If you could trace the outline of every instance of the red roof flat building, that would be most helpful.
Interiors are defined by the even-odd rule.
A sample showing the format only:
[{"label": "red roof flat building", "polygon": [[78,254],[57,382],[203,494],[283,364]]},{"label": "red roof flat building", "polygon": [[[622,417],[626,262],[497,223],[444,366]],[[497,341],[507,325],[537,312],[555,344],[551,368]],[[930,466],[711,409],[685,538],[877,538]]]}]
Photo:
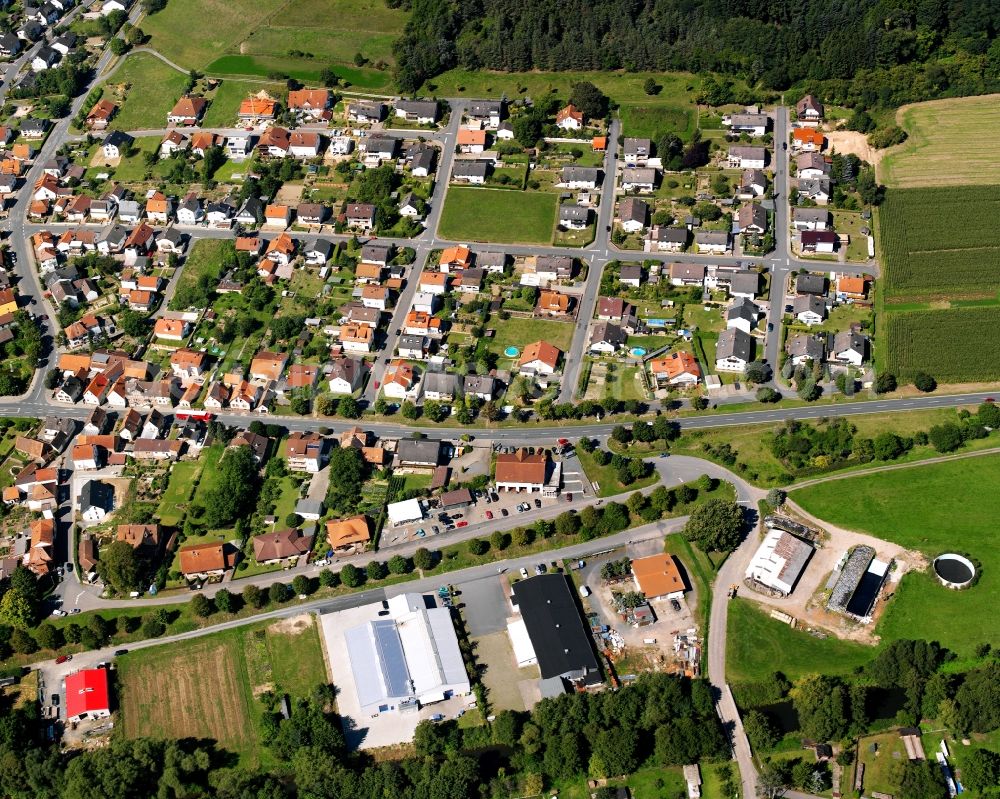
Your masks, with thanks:
[{"label": "red roof flat building", "polygon": [[67,719],[71,722],[89,718],[102,718],[110,716],[110,703],[108,673],[102,668],[82,670],[67,676],[65,681],[66,695],[66,709]]}]

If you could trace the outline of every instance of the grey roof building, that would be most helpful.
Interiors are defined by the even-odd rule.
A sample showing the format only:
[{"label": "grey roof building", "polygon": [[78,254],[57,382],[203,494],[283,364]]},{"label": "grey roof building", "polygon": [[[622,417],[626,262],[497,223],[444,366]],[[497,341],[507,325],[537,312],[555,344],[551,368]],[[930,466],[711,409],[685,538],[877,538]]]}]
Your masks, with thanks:
[{"label": "grey roof building", "polygon": [[397,447],[397,458],[400,466],[431,467],[438,467],[441,456],[441,441],[436,439],[411,439],[405,438],[399,440]]},{"label": "grey roof building", "polygon": [[817,363],[823,360],[826,350],[825,341],[822,337],[805,334],[799,334],[790,339],[787,346],[787,351],[795,364],[807,359]]},{"label": "grey roof building", "polygon": [[748,363],[752,360],[753,352],[753,340],[751,336],[743,331],[736,328],[728,328],[719,333],[716,350],[716,360],[735,359]]},{"label": "grey roof building", "polygon": [[825,295],[826,291],[826,278],[824,275],[811,273],[797,275],[795,287],[798,294],[810,294],[820,296]]}]

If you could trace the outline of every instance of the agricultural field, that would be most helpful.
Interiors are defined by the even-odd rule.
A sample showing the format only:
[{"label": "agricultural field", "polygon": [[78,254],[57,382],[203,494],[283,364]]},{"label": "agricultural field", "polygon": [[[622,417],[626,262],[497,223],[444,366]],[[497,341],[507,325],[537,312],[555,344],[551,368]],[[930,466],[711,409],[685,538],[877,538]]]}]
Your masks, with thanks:
[{"label": "agricultural field", "polygon": [[442,238],[458,241],[487,241],[499,243],[526,243],[549,244],[552,239],[557,213],[558,195],[554,193],[537,193],[512,190],[452,186],[448,191],[439,226],[438,233]]},{"label": "agricultural field", "polygon": [[[391,80],[389,70],[373,66],[391,64],[393,42],[402,31],[407,15],[405,11],[389,8],[379,0],[266,0],[262,3],[239,0],[225,4],[217,0],[172,0],[164,10],[145,19],[143,27],[152,37],[152,46],[182,66],[219,75],[243,75],[261,77],[278,72],[303,80],[318,81],[321,71],[331,66],[341,78],[363,88],[376,89],[387,88]],[[213,22],[193,29],[186,22],[193,17]],[[359,52],[365,61],[360,67],[354,61]]]},{"label": "agricultural field", "polygon": [[[136,53],[129,56],[104,84],[105,92],[104,97],[120,104],[120,110],[114,119],[112,127],[124,130],[157,129],[165,127],[167,115],[183,92],[188,80],[187,76],[173,69],[155,57],[145,53]],[[191,27],[184,24],[185,32]],[[124,91],[117,91],[118,86]]]},{"label": "agricultural field", "polygon": [[939,382],[988,381],[1000,379],[1000,339],[996,332],[1000,323],[1000,305],[894,312],[885,314],[883,322],[887,354],[886,366],[889,372],[904,380],[911,378],[918,372],[927,371]]},{"label": "agricultural field", "polygon": [[879,164],[880,178],[887,186],[909,188],[913,187],[1000,183],[1000,163],[995,156],[993,141],[1000,118],[1000,103],[996,95],[930,101],[901,107],[897,112],[896,122],[907,131],[909,137],[906,142],[890,151]]},{"label": "agricultural field", "polygon": [[964,591],[951,591],[941,586],[930,573],[912,572],[904,576],[876,631],[882,639],[913,638],[938,641],[961,656],[970,656],[978,642],[1000,643],[1000,631],[993,617],[996,596],[1000,590],[1000,545],[995,534],[995,521],[1000,510],[1000,494],[994,489],[1000,479],[1000,456],[982,455],[813,485],[793,492],[792,499],[812,514],[841,527],[865,532],[923,553],[929,560],[946,551],[965,553],[982,565],[979,583]]},{"label": "agricultural field", "polygon": [[917,299],[952,299],[994,297],[1000,289],[1000,246],[991,223],[1000,213],[1000,189],[994,186],[966,187],[890,190],[879,210],[879,222],[884,259],[886,299],[888,303]]},{"label": "agricultural field", "polygon": [[318,683],[326,682],[326,670],[317,628],[313,616],[302,616],[267,626],[262,624],[211,634],[179,645],[152,647],[131,653],[117,660],[124,736],[131,737],[216,739],[221,747],[239,755],[243,765],[250,767],[266,764],[271,754],[259,744],[257,721],[264,707],[254,698],[265,689],[288,694],[293,698],[305,698]]}]

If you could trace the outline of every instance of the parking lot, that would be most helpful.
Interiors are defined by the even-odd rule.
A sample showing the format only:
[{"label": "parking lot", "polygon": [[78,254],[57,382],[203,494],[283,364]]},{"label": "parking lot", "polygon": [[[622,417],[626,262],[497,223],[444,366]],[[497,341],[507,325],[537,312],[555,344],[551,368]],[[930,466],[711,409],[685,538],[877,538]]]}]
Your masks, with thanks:
[{"label": "parking lot", "polygon": [[[567,499],[565,493],[556,498],[544,498],[537,494],[505,492],[477,492],[476,499],[471,505],[442,509],[437,499],[432,499],[426,517],[421,521],[384,529],[380,546],[385,547],[448,535],[453,532],[475,530],[479,535],[487,536],[496,529],[509,529],[524,524],[530,524],[542,517],[548,518],[571,506]],[[574,495],[572,506],[576,507],[578,495]]]}]

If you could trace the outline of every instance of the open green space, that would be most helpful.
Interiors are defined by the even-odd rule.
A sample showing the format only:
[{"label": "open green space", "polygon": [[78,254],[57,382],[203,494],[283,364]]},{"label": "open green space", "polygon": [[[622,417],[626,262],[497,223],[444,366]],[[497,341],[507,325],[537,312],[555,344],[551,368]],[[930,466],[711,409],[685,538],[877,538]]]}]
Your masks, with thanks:
[{"label": "open green space", "polygon": [[162,739],[191,737],[213,739],[223,748],[239,756],[243,765],[256,766],[270,762],[272,756],[259,742],[258,721],[265,708],[255,697],[265,690],[304,699],[316,685],[328,681],[315,619],[311,616],[265,626],[255,625],[209,635],[177,645],[139,650],[117,659],[121,709],[120,732],[128,738],[149,737]]},{"label": "open green space", "polygon": [[809,673],[848,674],[857,666],[867,663],[874,655],[874,649],[860,644],[831,637],[819,639],[802,630],[794,629],[780,621],[769,617],[768,612],[749,600],[737,598],[729,602],[726,648],[726,675],[729,682],[749,682],[764,681],[777,670],[792,680]]},{"label": "open green space", "polygon": [[995,156],[992,140],[1000,118],[1000,105],[997,94],[984,96],[942,99],[905,106],[897,110],[897,123],[908,132],[907,141],[888,152],[879,165],[880,178],[887,186],[902,187],[1000,183],[1000,164]]},{"label": "open green space", "polygon": [[995,534],[996,519],[1000,510],[1000,494],[995,490],[1000,478],[1000,456],[984,455],[809,486],[792,493],[792,498],[809,512],[835,525],[865,532],[922,552],[929,560],[946,551],[965,553],[982,564],[980,582],[968,590],[950,592],[928,574],[912,573],[905,575],[877,630],[885,641],[900,637],[935,640],[962,655],[968,655],[979,642],[1000,643],[1000,630],[991,614],[1000,586],[1000,543]]},{"label": "open green space", "polygon": [[574,328],[571,323],[541,319],[512,317],[507,320],[491,319],[490,325],[495,329],[495,335],[487,341],[489,349],[504,358],[503,354],[506,347],[513,345],[522,351],[526,345],[538,341],[546,341],[557,347],[565,353],[571,344]]},{"label": "open green space", "polygon": [[176,306],[176,300],[188,290],[198,285],[199,280],[204,276],[209,276],[213,281],[217,281],[220,277],[222,258],[224,251],[234,246],[231,240],[213,239],[199,239],[193,246],[182,267],[182,272],[178,279],[175,295],[171,302],[171,310],[186,310]]},{"label": "open green space", "polygon": [[905,381],[921,371],[929,373],[939,382],[992,381],[1000,378],[1000,337],[997,332],[1000,321],[1000,306],[974,306],[885,313],[882,326],[885,333],[887,369]]},{"label": "open green space", "polygon": [[611,463],[603,466],[598,464],[593,455],[579,448],[577,454],[588,481],[599,485],[598,496],[606,497],[644,488],[657,484],[659,480],[659,473],[654,470],[648,477],[637,480],[628,485],[623,485],[618,479],[616,470]]},{"label": "open green space", "polygon": [[438,231],[443,238],[459,241],[487,241],[499,243],[524,243],[547,244],[551,242],[556,220],[558,195],[551,193],[538,193],[497,189],[451,186],[448,191]]},{"label": "open green space", "polygon": [[[391,81],[392,44],[401,32],[408,16],[406,11],[368,0],[267,0],[263,4],[244,0],[172,0],[165,9],[143,20],[143,29],[152,36],[152,46],[179,65],[217,75],[244,75],[256,77],[283,74],[303,80],[317,81],[325,68],[333,68],[342,79],[362,88],[379,89],[388,87]],[[194,17],[204,23],[193,27],[189,22]],[[360,66],[354,62],[357,53],[364,59]]]},{"label": "open green space", "polygon": [[667,133],[673,133],[685,140],[690,138],[696,128],[697,112],[694,107],[678,107],[656,104],[628,104],[620,106],[619,113],[621,118],[624,135],[649,138],[655,141]]},{"label": "open green space", "polygon": [[[687,73],[605,71],[526,72],[512,73],[477,70],[453,69],[431,79],[424,87],[427,93],[448,97],[499,97],[504,94],[512,100],[527,94],[537,102],[551,92],[562,98],[568,98],[574,85],[581,82],[591,82],[614,101],[622,104],[645,105],[660,105],[675,108],[689,107],[694,111],[694,101],[701,83],[699,76]],[[651,77],[661,87],[657,95],[649,96],[645,90],[645,81]]]},{"label": "open green space", "polygon": [[237,122],[237,115],[240,104],[252,94],[265,90],[275,97],[282,97],[286,95],[286,90],[283,84],[277,83],[262,83],[258,80],[253,82],[230,79],[225,79],[219,85],[212,96],[211,102],[202,122],[203,126],[208,128],[225,127],[233,127]]},{"label": "open green space", "polygon": [[[158,129],[166,126],[166,117],[184,91],[187,81],[187,76],[173,69],[155,57],[146,53],[136,53],[129,56],[104,84],[106,98],[116,102],[120,100],[111,87],[125,85],[124,101],[113,121],[113,127],[124,130]],[[185,32],[191,29],[190,24],[185,23],[181,26]]]},{"label": "open green space", "polygon": [[201,463],[197,461],[180,461],[172,465],[168,485],[161,498],[157,514],[161,523],[168,526],[178,526],[183,519],[186,507],[193,494],[196,480],[201,468]]}]

